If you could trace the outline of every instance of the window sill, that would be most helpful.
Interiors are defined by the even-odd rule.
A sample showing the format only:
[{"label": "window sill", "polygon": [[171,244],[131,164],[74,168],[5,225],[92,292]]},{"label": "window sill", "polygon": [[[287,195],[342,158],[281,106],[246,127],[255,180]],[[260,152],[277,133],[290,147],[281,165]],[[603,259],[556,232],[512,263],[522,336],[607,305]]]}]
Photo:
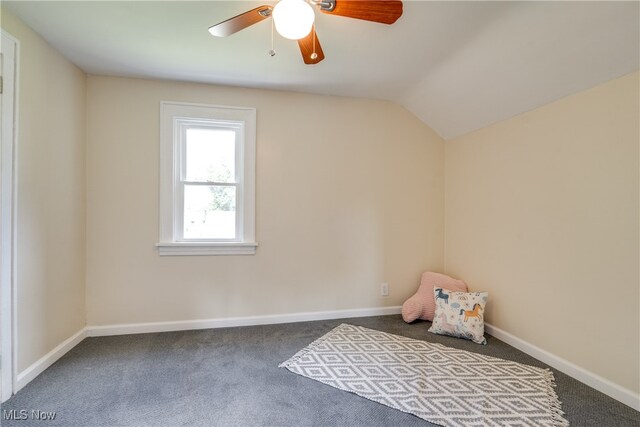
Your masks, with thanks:
[{"label": "window sill", "polygon": [[160,256],[192,256],[215,255],[254,255],[258,244],[254,242],[211,243],[189,242],[156,243]]}]

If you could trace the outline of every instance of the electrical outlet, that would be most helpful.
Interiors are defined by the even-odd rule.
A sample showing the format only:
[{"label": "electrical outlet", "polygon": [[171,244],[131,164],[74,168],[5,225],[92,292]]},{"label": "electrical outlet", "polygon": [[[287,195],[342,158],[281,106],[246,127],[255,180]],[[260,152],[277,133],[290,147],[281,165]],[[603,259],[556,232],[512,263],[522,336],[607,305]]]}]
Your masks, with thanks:
[{"label": "electrical outlet", "polygon": [[381,289],[380,289],[382,297],[383,296],[388,296],[389,294],[389,287],[388,283],[382,283],[381,285]]}]

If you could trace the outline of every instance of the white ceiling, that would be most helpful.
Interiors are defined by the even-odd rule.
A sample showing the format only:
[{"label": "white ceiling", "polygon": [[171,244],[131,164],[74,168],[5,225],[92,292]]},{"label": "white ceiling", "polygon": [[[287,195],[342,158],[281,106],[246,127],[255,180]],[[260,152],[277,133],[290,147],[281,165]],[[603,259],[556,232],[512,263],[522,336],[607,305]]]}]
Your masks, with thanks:
[{"label": "white ceiling", "polygon": [[405,106],[446,140],[535,108],[560,98],[640,69],[640,2],[462,2],[404,1],[404,15],[392,26],[316,13],[316,28],[326,59],[317,65],[304,65],[295,42],[275,36],[276,56],[270,58],[271,22],[266,20],[227,38],[214,38],[206,31],[209,26],[262,4],[274,4],[274,1],[81,1],[63,2],[2,1],[2,6],[10,10],[86,73],[157,78],[391,100]]}]

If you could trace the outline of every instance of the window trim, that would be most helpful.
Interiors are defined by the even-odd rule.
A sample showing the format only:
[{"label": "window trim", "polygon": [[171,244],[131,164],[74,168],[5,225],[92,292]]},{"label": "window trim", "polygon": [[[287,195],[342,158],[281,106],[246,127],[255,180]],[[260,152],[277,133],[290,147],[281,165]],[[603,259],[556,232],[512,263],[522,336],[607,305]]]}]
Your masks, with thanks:
[{"label": "window trim", "polygon": [[[255,166],[256,136],[256,108],[160,101],[160,148],[159,241],[156,245],[160,255],[253,255],[258,245],[255,241]],[[237,205],[241,211],[238,215],[236,225],[237,235],[235,240],[214,240],[184,239],[181,231],[177,230],[179,211],[184,208],[178,205],[178,182],[182,168],[179,162],[183,161],[182,149],[179,134],[182,130],[179,124],[191,121],[197,124],[197,120],[212,120],[220,123],[229,122],[243,122],[243,141],[237,141],[236,147],[242,159],[238,163],[242,170],[237,172],[242,188],[238,195]]]}]

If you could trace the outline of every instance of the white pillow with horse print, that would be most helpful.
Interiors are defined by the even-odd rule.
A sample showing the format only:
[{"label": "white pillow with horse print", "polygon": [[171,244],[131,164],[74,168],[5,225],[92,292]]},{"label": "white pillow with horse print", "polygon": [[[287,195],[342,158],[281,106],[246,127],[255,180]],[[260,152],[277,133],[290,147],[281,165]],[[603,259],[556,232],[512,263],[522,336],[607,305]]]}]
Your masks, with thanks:
[{"label": "white pillow with horse print", "polygon": [[447,335],[471,340],[476,343],[481,344],[486,344],[486,340],[484,337],[484,311],[488,296],[488,292],[480,292],[470,293],[449,291],[438,287],[434,287],[435,311],[433,323],[429,331],[436,334]]}]

